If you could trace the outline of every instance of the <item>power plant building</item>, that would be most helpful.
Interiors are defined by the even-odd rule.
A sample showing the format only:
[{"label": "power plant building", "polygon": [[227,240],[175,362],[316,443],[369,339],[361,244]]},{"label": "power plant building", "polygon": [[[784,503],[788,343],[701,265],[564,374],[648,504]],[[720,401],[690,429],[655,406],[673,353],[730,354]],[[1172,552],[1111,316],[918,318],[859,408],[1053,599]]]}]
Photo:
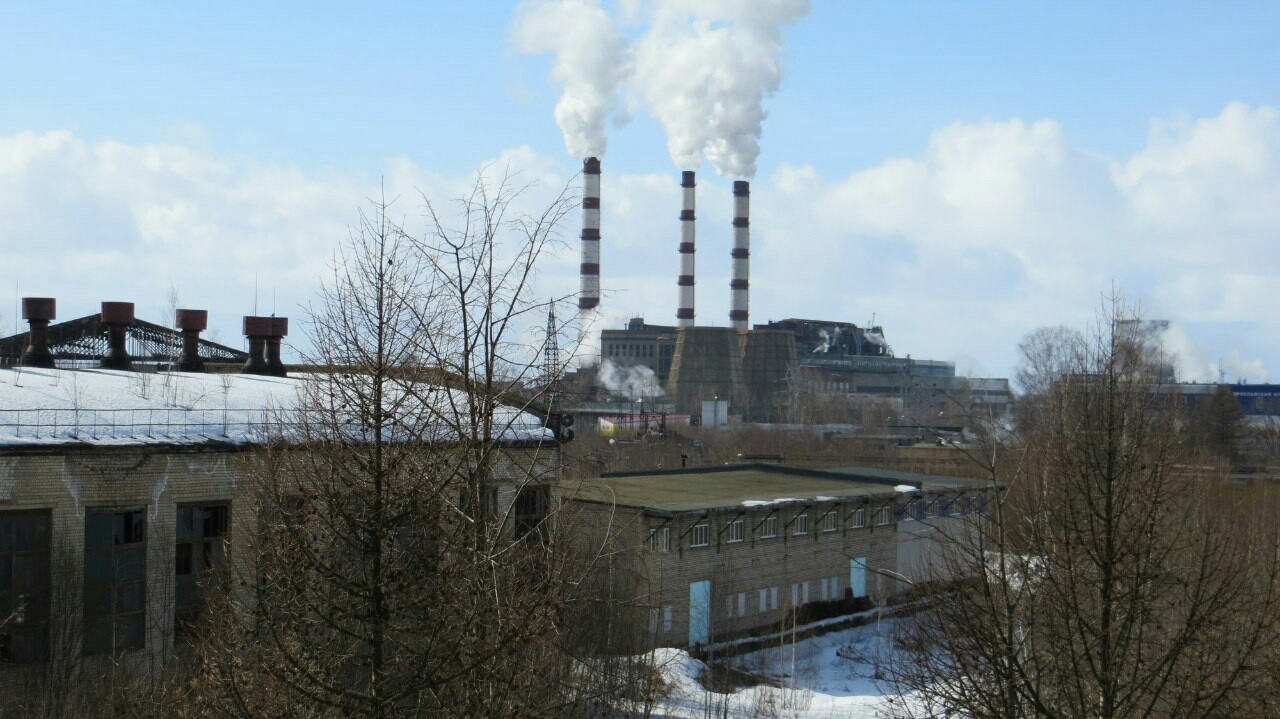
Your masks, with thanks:
[{"label": "power plant building", "polygon": [[648,366],[665,386],[667,400],[674,403],[676,412],[698,414],[704,401],[729,401],[731,414],[753,422],[795,422],[795,405],[819,397],[826,401],[839,398],[885,401],[895,410],[890,423],[908,423],[934,426],[956,424],[958,415],[974,412],[1000,417],[1008,411],[1011,396],[1007,378],[968,378],[956,375],[954,362],[895,357],[881,326],[862,327],[852,323],[791,318],[756,326],[747,332],[723,327],[673,327],[646,324],[642,318],[632,318],[625,329],[601,331],[602,359],[624,366]]}]

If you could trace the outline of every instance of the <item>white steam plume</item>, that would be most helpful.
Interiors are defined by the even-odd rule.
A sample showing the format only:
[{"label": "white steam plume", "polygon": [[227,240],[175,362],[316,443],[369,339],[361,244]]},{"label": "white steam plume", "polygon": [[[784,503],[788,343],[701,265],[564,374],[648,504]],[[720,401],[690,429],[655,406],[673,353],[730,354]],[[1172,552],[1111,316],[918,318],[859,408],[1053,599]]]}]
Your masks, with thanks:
[{"label": "white steam plume", "polygon": [[598,371],[598,381],[609,391],[622,394],[631,399],[638,399],[663,395],[664,391],[652,369],[642,365],[619,365],[606,358],[601,364]]},{"label": "white steam plume", "polygon": [[513,35],[525,53],[554,53],[555,61],[551,74],[553,80],[563,85],[563,91],[555,109],[555,118],[563,134],[568,153],[574,158],[602,157],[607,149],[605,126],[610,113],[616,106],[618,89],[631,71],[629,40],[616,28],[608,13],[594,0],[531,0],[522,5],[514,24]]},{"label": "white steam plume", "polygon": [[763,98],[779,90],[782,74],[779,57],[783,44],[781,27],[809,13],[810,0],[655,0],[651,12],[651,26],[636,45],[635,83],[644,103],[666,128],[669,152],[678,168],[696,168],[703,154],[721,176],[754,178],[765,112]]}]

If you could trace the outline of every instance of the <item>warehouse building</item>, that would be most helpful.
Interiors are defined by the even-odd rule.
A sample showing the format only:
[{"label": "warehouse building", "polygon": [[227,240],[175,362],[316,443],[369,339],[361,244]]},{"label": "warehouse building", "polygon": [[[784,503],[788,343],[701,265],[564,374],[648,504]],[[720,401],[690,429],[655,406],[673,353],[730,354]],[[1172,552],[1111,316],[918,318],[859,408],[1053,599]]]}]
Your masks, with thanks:
[{"label": "warehouse building", "polygon": [[978,517],[986,505],[982,485],[971,481],[858,468],[824,471],[769,465],[734,466],[604,475],[563,489],[582,540],[597,542],[611,536],[617,544],[617,561],[608,570],[634,599],[636,622],[644,624],[657,646],[695,645],[748,634],[814,615],[815,610],[846,611],[888,601],[929,572],[917,563],[928,557],[918,540],[936,541],[939,535],[920,531],[941,521],[963,523]]}]

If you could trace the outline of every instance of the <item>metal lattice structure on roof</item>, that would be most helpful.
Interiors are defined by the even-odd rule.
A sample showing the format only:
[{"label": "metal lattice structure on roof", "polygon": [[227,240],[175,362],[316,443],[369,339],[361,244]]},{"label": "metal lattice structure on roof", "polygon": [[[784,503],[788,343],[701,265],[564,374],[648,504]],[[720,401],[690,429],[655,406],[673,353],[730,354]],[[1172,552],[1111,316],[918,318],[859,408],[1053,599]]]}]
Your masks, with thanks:
[{"label": "metal lattice structure on roof", "polygon": [[[102,357],[108,346],[108,326],[101,321],[100,313],[51,325],[47,329],[48,346],[56,361],[70,363],[94,361]],[[176,330],[141,320],[136,320],[128,329],[127,349],[134,361],[164,363],[180,357],[182,350],[182,333]],[[199,342],[199,354],[206,362],[227,363],[245,363],[248,359],[248,353],[201,338]],[[30,341],[30,332],[0,338],[0,367],[17,365],[22,354]]]}]

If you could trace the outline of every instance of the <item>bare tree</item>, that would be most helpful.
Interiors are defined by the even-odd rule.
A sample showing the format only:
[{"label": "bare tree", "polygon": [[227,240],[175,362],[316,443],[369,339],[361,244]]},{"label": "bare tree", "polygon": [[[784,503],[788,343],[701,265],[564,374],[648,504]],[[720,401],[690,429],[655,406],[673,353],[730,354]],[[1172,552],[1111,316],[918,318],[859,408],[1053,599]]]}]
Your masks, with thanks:
[{"label": "bare tree", "polygon": [[333,264],[333,273],[308,315],[314,353],[305,361],[324,370],[303,380],[300,407],[279,413],[268,447],[248,459],[258,504],[252,554],[200,652],[208,705],[215,713],[240,716],[540,716],[579,712],[616,689],[593,648],[574,643],[573,619],[595,610],[589,580],[596,555],[561,539],[555,499],[560,450],[528,413],[530,400],[521,393],[528,373],[537,373],[541,338],[532,333],[546,314],[545,300],[531,301],[535,266],[557,238],[557,228],[572,200],[563,192],[534,215],[515,212],[524,188],[482,175],[452,215],[426,202],[429,231],[414,238],[388,216],[390,202],[374,200]]},{"label": "bare tree", "polygon": [[1268,715],[1266,686],[1276,645],[1280,541],[1271,515],[1275,501],[1226,486],[1189,465],[1179,436],[1178,397],[1163,392],[1148,347],[1130,332],[1123,305],[1115,299],[1088,341],[1056,330],[1035,355],[1050,359],[1022,384],[1041,393],[1040,415],[1011,446],[990,435],[972,453],[1002,490],[992,497],[984,525],[956,534],[946,548],[942,570],[959,579],[935,591],[899,639],[903,654],[892,666],[895,679],[908,698],[899,709],[904,716],[1034,717],[1191,717]]}]

